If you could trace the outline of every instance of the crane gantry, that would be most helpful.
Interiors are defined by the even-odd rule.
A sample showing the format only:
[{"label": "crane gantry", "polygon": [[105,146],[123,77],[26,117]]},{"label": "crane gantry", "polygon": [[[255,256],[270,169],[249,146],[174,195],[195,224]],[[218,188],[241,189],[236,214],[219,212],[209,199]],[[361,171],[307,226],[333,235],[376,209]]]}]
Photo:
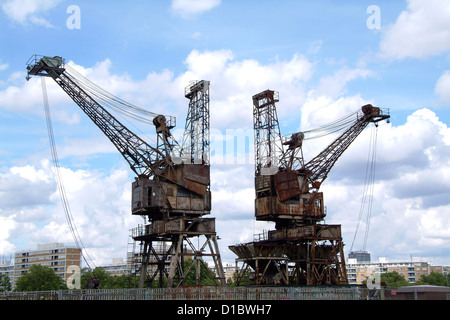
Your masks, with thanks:
[{"label": "crane gantry", "polygon": [[[125,126],[105,108],[118,103],[131,109],[135,107],[101,89],[78,74],[58,56],[53,57],[33,55],[27,63],[27,80],[32,76],[40,76],[51,77],[109,139],[125,159],[136,176],[132,186],[131,214],[146,217],[148,224],[133,229],[133,240],[143,243],[140,270],[140,287],[143,287],[148,275],[151,282],[159,275],[159,287],[163,286],[163,276],[167,277],[167,286],[183,285],[187,274],[195,265],[197,285],[200,285],[200,264],[206,264],[203,257],[213,257],[215,271],[211,276],[221,285],[225,285],[225,278],[217,242],[214,218],[205,218],[204,215],[210,214],[211,204],[209,154],[209,81],[204,80],[191,82],[185,90],[185,96],[190,101],[182,145],[178,145],[170,130],[175,127],[175,118],[149,112],[157,134],[156,146],[152,146]],[[194,237],[206,239],[203,245],[199,248],[190,240]],[[186,257],[191,257],[194,261],[186,270],[183,264]],[[153,270],[148,269],[149,265],[154,265]],[[175,283],[176,274],[179,280]]]},{"label": "crane gantry", "polygon": [[275,104],[279,101],[279,93],[270,89],[253,96],[253,116],[255,143],[255,218],[259,221],[275,221],[275,230],[271,230],[258,241],[230,246],[230,248],[238,257],[237,261],[243,262],[240,277],[249,268],[254,269],[256,285],[271,285],[275,284],[288,285],[294,284],[303,285],[348,284],[343,251],[343,245],[340,225],[328,225],[322,223],[326,215],[323,199],[323,193],[318,190],[336,162],[368,124],[388,119],[389,115],[380,109],[369,104],[364,106],[356,113],[339,124],[335,123],[334,127],[346,128],[344,132],[327,147],[309,162],[305,162],[302,149],[305,132],[293,133],[289,139],[285,139],[281,136]]}]

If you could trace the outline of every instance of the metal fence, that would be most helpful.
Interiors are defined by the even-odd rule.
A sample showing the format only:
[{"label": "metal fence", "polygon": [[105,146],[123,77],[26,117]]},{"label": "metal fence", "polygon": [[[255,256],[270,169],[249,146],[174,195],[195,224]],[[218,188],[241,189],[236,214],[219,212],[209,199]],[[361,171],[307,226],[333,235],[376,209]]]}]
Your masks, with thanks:
[{"label": "metal fence", "polygon": [[79,290],[40,291],[32,292],[14,292],[0,293],[0,300],[368,300],[366,299],[374,300],[389,299],[383,289],[368,291],[358,287],[184,287],[182,288],[158,288],[136,289],[101,289]]}]

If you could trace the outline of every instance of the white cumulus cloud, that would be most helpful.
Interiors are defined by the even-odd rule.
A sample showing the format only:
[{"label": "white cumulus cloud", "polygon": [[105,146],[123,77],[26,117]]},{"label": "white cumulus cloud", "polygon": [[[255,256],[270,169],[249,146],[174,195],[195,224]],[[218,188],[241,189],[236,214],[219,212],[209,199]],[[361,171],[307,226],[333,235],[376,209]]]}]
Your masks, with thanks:
[{"label": "white cumulus cloud", "polygon": [[1,7],[5,14],[13,21],[23,25],[38,25],[43,26],[47,28],[53,28],[52,24],[44,18],[42,16],[48,11],[56,7],[62,0],[7,0],[2,3]]},{"label": "white cumulus cloud", "polygon": [[385,28],[380,45],[380,52],[383,57],[389,59],[393,59],[416,58],[421,59],[444,53],[450,51],[450,2],[446,0],[408,0],[408,4],[407,9],[400,14],[395,22]]}]

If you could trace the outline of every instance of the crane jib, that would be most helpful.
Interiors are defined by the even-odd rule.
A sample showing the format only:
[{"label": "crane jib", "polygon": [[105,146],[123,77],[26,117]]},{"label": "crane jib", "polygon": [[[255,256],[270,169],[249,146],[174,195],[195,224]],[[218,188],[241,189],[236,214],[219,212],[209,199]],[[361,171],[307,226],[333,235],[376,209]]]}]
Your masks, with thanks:
[{"label": "crane jib", "polygon": [[[49,57],[34,55],[27,62],[28,79],[32,76],[45,76],[52,77],[55,81],[69,96],[88,116],[111,141],[129,164],[131,169],[139,176],[142,175],[151,176],[156,174],[153,169],[154,164],[165,159],[170,159],[170,154],[166,154],[148,144],[138,136],[129,130],[103,107],[84,89],[78,83],[75,77],[68,73],[64,65],[64,60],[60,57]],[[172,150],[164,149],[169,152]]]}]

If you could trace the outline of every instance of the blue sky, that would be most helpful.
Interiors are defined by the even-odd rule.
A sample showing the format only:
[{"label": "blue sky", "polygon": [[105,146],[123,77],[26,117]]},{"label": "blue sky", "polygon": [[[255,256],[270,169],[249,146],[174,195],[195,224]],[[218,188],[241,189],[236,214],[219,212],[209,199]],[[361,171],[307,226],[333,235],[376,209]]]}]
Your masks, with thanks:
[{"label": "blue sky", "polygon": [[[448,1],[338,1],[247,1],[219,0],[126,1],[2,0],[0,6],[0,131],[3,138],[0,142],[0,256],[48,242],[72,243],[61,207],[53,174],[42,102],[40,79],[25,80],[25,63],[32,54],[61,56],[73,67],[103,88],[150,111],[177,116],[177,129],[182,130],[188,104],[182,92],[191,80],[211,80],[211,128],[214,141],[212,175],[213,205],[212,216],[216,217],[222,257],[233,264],[235,256],[227,249],[229,245],[253,240],[253,234],[274,226],[255,222],[253,207],[252,95],[267,89],[279,90],[278,116],[283,134],[321,126],[368,103],[390,109],[391,124],[383,123],[378,129],[377,176],[367,249],[374,259],[385,256],[393,260],[422,257],[436,264],[450,265],[450,174],[449,169],[450,133],[448,129],[450,100],[450,9]],[[112,258],[125,257],[129,230],[143,222],[129,213],[130,184],[134,175],[111,144],[80,110],[51,80],[47,79],[55,136],[72,212],[84,243],[97,264],[110,263]],[[322,187],[328,212],[326,223],[341,223],[347,252],[355,232],[362,192],[371,129],[366,129],[340,160]],[[306,157],[315,155],[331,141],[322,140],[304,146]],[[226,143],[228,152],[221,149],[223,139],[246,136],[251,147]],[[79,19],[79,28],[69,28],[72,17]],[[228,150],[238,150],[236,162]],[[70,9],[74,4],[79,11],[78,17]],[[139,128],[150,135],[154,128]],[[353,249],[360,249],[360,238]]]}]

